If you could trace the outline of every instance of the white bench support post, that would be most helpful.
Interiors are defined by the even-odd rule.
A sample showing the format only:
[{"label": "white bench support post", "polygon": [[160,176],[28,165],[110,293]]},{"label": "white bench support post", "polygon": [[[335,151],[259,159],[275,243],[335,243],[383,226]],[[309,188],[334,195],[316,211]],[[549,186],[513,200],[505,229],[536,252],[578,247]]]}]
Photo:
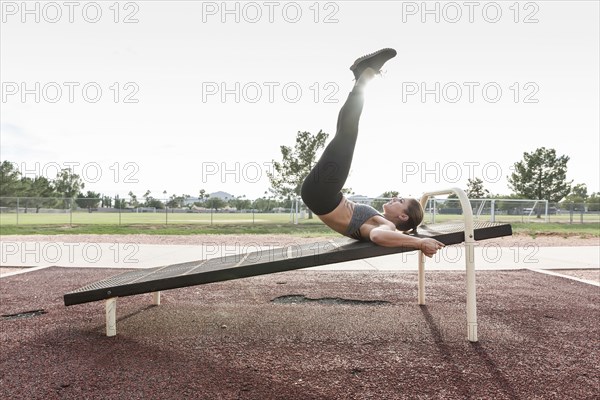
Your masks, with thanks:
[{"label": "white bench support post", "polygon": [[[106,336],[111,337],[116,335],[116,313],[117,297],[106,299],[105,306],[106,328]],[[153,304],[158,306],[160,303],[160,291],[152,292],[153,298]]]},{"label": "white bench support post", "polygon": [[152,293],[153,297],[153,302],[152,304],[157,306],[160,305],[161,298],[160,294],[162,293],[159,291]]},{"label": "white bench support post", "polygon": [[115,296],[114,298],[110,298],[106,300],[105,306],[106,322],[106,334],[109,338],[116,335],[116,303],[117,299]]},{"label": "white bench support post", "polygon": [[[464,223],[466,258],[466,281],[467,307],[467,335],[470,342],[478,342],[477,325],[476,298],[475,267],[474,252],[475,245],[472,207],[464,191],[459,188],[452,188],[450,189],[425,193],[421,198],[420,202],[425,210],[428,199],[433,196],[455,193],[460,201],[461,206],[464,218]],[[422,263],[423,254],[419,251],[419,304],[424,304],[424,259]]]},{"label": "white bench support post", "polygon": [[[472,342],[478,342],[477,333],[476,287],[475,279],[474,246],[475,244],[473,239],[471,242],[467,241],[465,243],[466,255],[466,279],[467,301],[467,314],[468,336],[468,340]],[[466,231],[464,235],[467,235]]]},{"label": "white bench support post", "polygon": [[425,305],[425,257],[422,251],[419,250],[418,253],[418,305]]}]

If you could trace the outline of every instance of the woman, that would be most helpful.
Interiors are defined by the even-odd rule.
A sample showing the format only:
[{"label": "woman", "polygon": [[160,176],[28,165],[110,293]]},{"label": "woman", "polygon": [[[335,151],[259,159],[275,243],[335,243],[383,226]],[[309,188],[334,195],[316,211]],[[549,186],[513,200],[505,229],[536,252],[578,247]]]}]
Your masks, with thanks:
[{"label": "woman", "polygon": [[384,63],[396,55],[395,49],[386,48],[365,56],[358,58],[350,68],[355,77],[355,84],[340,112],[338,117],[336,134],[323,153],[320,159],[303,182],[301,194],[304,202],[324,223],[337,232],[357,240],[370,241],[381,246],[394,247],[408,247],[420,250],[429,258],[445,245],[434,239],[409,236],[403,232],[416,230],[423,218],[423,210],[417,199],[406,199],[395,197],[383,206],[383,214],[369,206],[352,202],[345,197],[341,191],[349,173],[358,132],[358,126],[364,100],[364,91],[368,82],[379,72]]}]

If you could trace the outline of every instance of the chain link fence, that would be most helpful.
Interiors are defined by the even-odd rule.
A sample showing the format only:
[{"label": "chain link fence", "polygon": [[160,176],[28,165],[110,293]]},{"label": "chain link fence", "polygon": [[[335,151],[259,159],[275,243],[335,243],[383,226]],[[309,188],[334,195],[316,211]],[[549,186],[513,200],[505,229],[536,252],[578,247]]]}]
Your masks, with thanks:
[{"label": "chain link fence", "polygon": [[[562,223],[573,224],[600,223],[600,205],[596,203],[553,203],[545,200],[498,198],[500,199],[469,199],[475,219],[480,221],[499,222],[540,223]],[[425,207],[425,223],[436,223],[453,220],[458,220],[462,214],[462,208],[458,199],[449,198],[430,198]],[[391,199],[388,198],[350,197],[350,199],[359,203],[368,204],[382,212],[382,205]]]},{"label": "chain link fence", "polygon": [[[500,222],[543,223],[564,223],[571,224],[596,223],[600,222],[600,212],[596,204],[576,203],[554,203],[543,200],[517,199],[470,199],[474,218],[481,221]],[[446,220],[452,215],[463,214],[458,199],[430,199],[426,207],[427,217],[433,222]]]},{"label": "chain link fence", "polygon": [[[154,225],[219,224],[298,223],[307,219],[309,213],[299,198],[292,202],[291,208],[278,207],[260,211],[255,209],[238,210],[234,208],[209,209],[192,205],[181,207],[168,207],[168,200],[153,201],[154,207],[125,205],[121,200],[123,207],[103,206],[105,199],[75,199],[53,198],[11,197],[1,197],[0,202],[0,225],[80,225],[85,224],[126,225],[141,224]],[[513,199],[470,199],[475,220],[501,222],[582,224],[600,222],[599,204],[579,203],[553,203],[543,200]],[[425,208],[425,223],[433,223],[459,219],[462,211],[459,201],[455,199],[440,199],[434,198],[429,200]],[[351,198],[353,201],[371,205],[381,212],[383,204],[390,200],[385,198]]]},{"label": "chain link fence", "polygon": [[226,224],[290,223],[294,217],[291,209],[287,208],[276,207],[265,210],[249,209],[239,210],[229,207],[218,209],[211,209],[199,207],[192,205],[185,207],[167,207],[168,200],[155,200],[152,207],[142,205],[134,206],[125,205],[121,207],[103,206],[107,199],[75,199],[53,198],[13,197],[1,197],[0,202],[0,225],[78,225],[89,224],[122,225],[145,224],[149,225]]}]

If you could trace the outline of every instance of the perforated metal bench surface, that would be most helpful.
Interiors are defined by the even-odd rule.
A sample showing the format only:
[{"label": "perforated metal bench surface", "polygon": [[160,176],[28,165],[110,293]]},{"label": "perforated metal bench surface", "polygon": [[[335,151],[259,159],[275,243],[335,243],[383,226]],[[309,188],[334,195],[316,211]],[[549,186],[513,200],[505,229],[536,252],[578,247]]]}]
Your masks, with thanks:
[{"label": "perforated metal bench surface", "polygon": [[[394,248],[378,246],[368,242],[358,242],[351,239],[340,239],[259,251],[176,264],[127,272],[86,286],[64,295],[64,302],[66,306],[107,299],[161,291],[171,289],[274,273],[316,266],[413,251],[413,248]],[[463,223],[445,223],[419,227],[418,237],[429,237],[437,239],[447,245],[458,244],[465,241]],[[474,237],[476,241],[512,235],[512,227],[508,224],[474,222]]]}]

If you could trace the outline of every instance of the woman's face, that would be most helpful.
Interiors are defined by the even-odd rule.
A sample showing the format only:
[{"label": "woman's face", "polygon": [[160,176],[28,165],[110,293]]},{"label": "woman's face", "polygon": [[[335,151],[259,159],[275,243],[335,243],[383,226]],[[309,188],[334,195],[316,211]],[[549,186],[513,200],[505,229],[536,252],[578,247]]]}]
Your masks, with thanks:
[{"label": "woman's face", "polygon": [[404,198],[400,197],[393,197],[390,201],[384,204],[383,207],[384,215],[387,217],[397,218],[403,221],[407,220],[408,218],[407,212],[408,206],[407,202]]}]

